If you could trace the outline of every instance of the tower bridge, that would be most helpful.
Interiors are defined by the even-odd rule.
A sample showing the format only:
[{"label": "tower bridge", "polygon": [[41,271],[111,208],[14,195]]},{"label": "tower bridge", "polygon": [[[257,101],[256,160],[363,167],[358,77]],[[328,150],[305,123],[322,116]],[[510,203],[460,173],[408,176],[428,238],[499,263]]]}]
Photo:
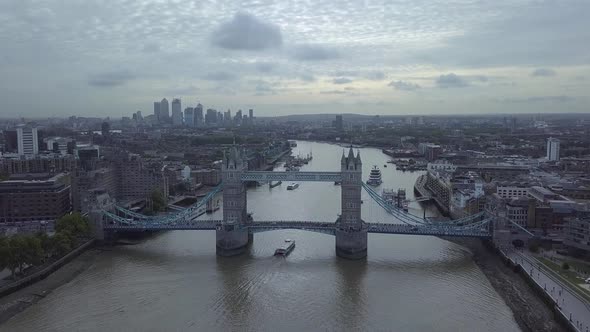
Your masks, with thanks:
[{"label": "tower bridge", "polygon": [[[364,258],[367,253],[367,233],[492,238],[495,218],[486,213],[481,213],[461,219],[449,221],[435,221],[423,219],[408,213],[387,202],[371,188],[362,182],[362,164],[360,152],[355,155],[351,147],[347,155],[342,155],[340,172],[294,172],[248,171],[245,152],[234,145],[228,153],[224,153],[222,168],[222,183],[196,204],[184,210],[161,216],[147,216],[116,206],[108,211],[104,209],[93,212],[94,225],[99,239],[117,232],[171,230],[206,230],[215,231],[217,254],[224,256],[229,256],[239,254],[245,251],[248,244],[253,241],[253,234],[266,231],[292,229],[312,231],[335,236],[335,249],[338,256],[353,259]],[[319,222],[306,220],[296,221],[263,221],[253,220],[247,211],[247,192],[245,183],[249,181],[308,181],[333,182],[337,181],[341,183],[341,210],[337,219]],[[384,222],[366,222],[361,219],[361,191],[364,188],[373,200],[390,214],[397,219],[398,223]],[[221,190],[223,197],[223,220],[197,220],[198,212]]]}]

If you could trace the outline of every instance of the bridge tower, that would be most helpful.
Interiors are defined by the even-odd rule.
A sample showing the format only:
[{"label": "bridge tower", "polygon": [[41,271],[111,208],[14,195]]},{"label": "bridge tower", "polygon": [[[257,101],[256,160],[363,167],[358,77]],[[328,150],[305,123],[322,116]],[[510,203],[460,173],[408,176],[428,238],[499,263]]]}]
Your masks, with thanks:
[{"label": "bridge tower", "polygon": [[367,227],[361,218],[361,200],[362,178],[362,164],[359,151],[355,157],[351,146],[347,157],[343,154],[341,160],[341,174],[342,178],[341,187],[341,214],[336,226],[336,254],[341,257],[352,259],[358,259],[366,257],[367,253]]},{"label": "bridge tower", "polygon": [[247,161],[244,153],[235,144],[228,153],[224,153],[222,169],[223,197],[223,219],[222,224],[216,231],[216,249],[218,255],[225,256],[231,256],[243,253],[252,237],[249,234],[248,229],[244,227],[248,221],[246,188],[241,179],[243,172],[247,170]]}]

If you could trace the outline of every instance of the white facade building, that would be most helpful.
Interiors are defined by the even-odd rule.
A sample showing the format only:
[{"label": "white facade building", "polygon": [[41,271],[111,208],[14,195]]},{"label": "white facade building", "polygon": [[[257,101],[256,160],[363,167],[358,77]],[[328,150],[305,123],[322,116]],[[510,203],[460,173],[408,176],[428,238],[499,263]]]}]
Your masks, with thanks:
[{"label": "white facade building", "polygon": [[560,155],[560,140],[555,138],[550,137],[547,141],[547,156],[546,156],[549,161],[559,161]]},{"label": "white facade building", "polygon": [[19,126],[17,129],[18,155],[34,155],[38,154],[39,150],[38,145],[38,141],[37,128],[30,126]]}]

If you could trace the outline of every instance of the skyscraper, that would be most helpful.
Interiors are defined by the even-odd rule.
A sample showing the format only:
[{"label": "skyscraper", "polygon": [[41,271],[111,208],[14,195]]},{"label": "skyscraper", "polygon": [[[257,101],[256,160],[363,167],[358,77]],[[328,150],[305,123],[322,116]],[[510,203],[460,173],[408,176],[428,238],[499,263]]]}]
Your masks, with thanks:
[{"label": "skyscraper", "polygon": [[203,107],[200,103],[196,106],[195,111],[195,126],[199,127],[200,126],[202,125],[204,121]]},{"label": "skyscraper", "polygon": [[194,109],[191,107],[187,107],[189,108],[185,108],[184,113],[184,124],[189,127],[194,127],[195,125]]},{"label": "skyscraper", "polygon": [[334,126],[336,130],[342,131],[343,129],[343,119],[342,115],[336,115],[336,120],[334,122]]},{"label": "skyscraper", "polygon": [[156,122],[159,122],[160,120],[160,102],[154,102],[154,115]]},{"label": "skyscraper", "polygon": [[174,98],[172,102],[172,124],[175,126],[181,126],[183,122],[182,112],[181,105],[181,100],[177,98]]},{"label": "skyscraper", "polygon": [[232,121],[231,110],[228,109],[224,114],[224,122],[228,124],[231,124]]},{"label": "skyscraper", "polygon": [[242,121],[242,110],[240,110],[242,109],[238,110],[238,112],[236,112],[235,118],[234,123],[235,121],[235,125],[241,125]]},{"label": "skyscraper", "polygon": [[213,124],[217,122],[217,111],[213,109],[207,109],[207,111],[205,119],[206,124]]},{"label": "skyscraper", "polygon": [[555,138],[550,137],[547,141],[547,159],[550,161],[559,161],[560,157],[560,140]]},{"label": "skyscraper", "polygon": [[249,116],[250,120],[252,120],[254,116],[253,109],[249,109]]},{"label": "skyscraper", "polygon": [[169,123],[170,121],[169,104],[166,98],[163,98],[161,102],[160,103],[160,123]]},{"label": "skyscraper", "polygon": [[18,155],[34,155],[38,154],[39,150],[38,145],[38,139],[37,128],[32,126],[26,125],[17,127],[17,133]]}]

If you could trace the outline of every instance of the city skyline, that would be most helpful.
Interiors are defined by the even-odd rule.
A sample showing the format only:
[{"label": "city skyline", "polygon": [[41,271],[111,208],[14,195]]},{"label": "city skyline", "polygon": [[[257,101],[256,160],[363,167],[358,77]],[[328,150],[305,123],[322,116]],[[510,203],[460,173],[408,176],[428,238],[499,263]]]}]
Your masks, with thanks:
[{"label": "city skyline", "polygon": [[100,116],[120,117],[139,110],[150,115],[156,95],[179,98],[192,105],[198,102],[217,110],[255,108],[259,116],[324,113],[345,113],[399,115],[415,114],[558,113],[587,112],[589,108],[590,48],[587,44],[590,26],[584,14],[590,9],[590,4],[579,2],[556,3],[527,1],[484,4],[470,1],[453,5],[438,1],[416,4],[408,2],[386,5],[373,2],[332,4],[279,3],[260,5],[255,2],[227,3],[180,1],[170,4],[144,2],[46,6],[10,1],[1,5],[3,28],[0,37],[5,41],[1,60],[0,73],[11,84],[0,92],[5,102],[1,117]]}]

